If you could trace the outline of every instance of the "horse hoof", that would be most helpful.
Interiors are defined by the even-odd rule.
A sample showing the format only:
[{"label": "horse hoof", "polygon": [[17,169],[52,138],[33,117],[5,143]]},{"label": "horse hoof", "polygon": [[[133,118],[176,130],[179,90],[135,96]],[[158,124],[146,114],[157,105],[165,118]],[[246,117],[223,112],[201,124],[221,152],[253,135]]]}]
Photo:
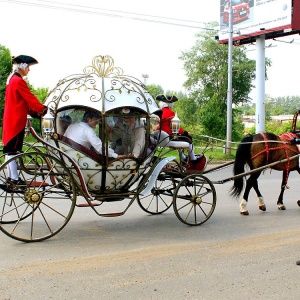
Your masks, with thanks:
[{"label": "horse hoof", "polygon": [[259,205],[259,209],[263,211],[266,211],[266,206],[265,205],[261,205],[260,207]]},{"label": "horse hoof", "polygon": [[300,208],[300,200],[298,200],[297,203]]},{"label": "horse hoof", "polygon": [[278,205],[278,210],[286,210],[286,209],[285,205],[281,204],[282,205]]},{"label": "horse hoof", "polygon": [[249,212],[247,211],[241,211],[240,214],[243,215],[249,215]]}]

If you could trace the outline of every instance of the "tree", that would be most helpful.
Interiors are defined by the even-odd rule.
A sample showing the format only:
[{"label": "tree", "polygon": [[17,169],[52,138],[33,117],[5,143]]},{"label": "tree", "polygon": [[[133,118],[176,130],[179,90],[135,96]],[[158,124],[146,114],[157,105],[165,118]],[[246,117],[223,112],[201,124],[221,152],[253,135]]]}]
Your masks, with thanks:
[{"label": "tree", "polygon": [[41,103],[45,103],[44,102],[49,92],[49,88],[43,88],[45,87],[41,88],[33,89],[32,92],[40,101]]},{"label": "tree", "polygon": [[151,85],[147,85],[147,89],[153,98],[155,99],[156,96],[160,94],[163,94],[164,92],[163,88],[159,85],[154,85],[155,84]]},{"label": "tree", "polygon": [[[272,115],[273,116],[279,115],[294,114],[300,107],[300,96],[290,96],[273,98],[266,94],[265,99],[265,110],[266,120],[270,120]],[[255,104],[246,104],[241,107],[243,114],[248,115],[254,115],[255,113]]]},{"label": "tree", "polygon": [[[184,61],[184,68],[188,78],[184,85],[189,93],[189,97],[195,102],[196,108],[192,115],[195,120],[200,120],[202,126],[205,134],[213,135],[215,137],[222,138],[226,137],[227,96],[228,76],[228,46],[218,44],[214,37],[218,32],[211,29],[218,24],[213,23],[207,25],[207,28],[202,32],[196,35],[197,39],[195,44],[190,51],[184,52],[180,58]],[[255,77],[255,61],[247,58],[245,52],[244,46],[233,47],[233,52],[232,71],[233,75],[232,82],[232,102],[234,107],[250,102],[249,93],[253,87],[252,82]],[[238,118],[239,110],[233,109],[232,113],[233,117],[233,132],[236,131],[234,127],[240,122]],[[267,59],[266,66],[271,65]]]},{"label": "tree", "polygon": [[[182,120],[182,127],[183,125],[186,130],[190,130],[192,127],[194,132],[196,129],[198,133],[200,129],[200,127],[196,125],[200,125],[200,121],[197,114],[194,116],[197,106],[196,102],[192,99],[186,96],[180,97],[176,95],[180,101],[176,102],[175,101],[174,110],[178,113],[178,117]],[[193,116],[193,118],[190,117]]]},{"label": "tree", "polygon": [[11,55],[10,50],[5,47],[1,45],[0,46],[0,113],[1,125],[2,123],[3,112],[4,106],[4,99],[5,95],[6,83],[8,77],[12,70]]}]

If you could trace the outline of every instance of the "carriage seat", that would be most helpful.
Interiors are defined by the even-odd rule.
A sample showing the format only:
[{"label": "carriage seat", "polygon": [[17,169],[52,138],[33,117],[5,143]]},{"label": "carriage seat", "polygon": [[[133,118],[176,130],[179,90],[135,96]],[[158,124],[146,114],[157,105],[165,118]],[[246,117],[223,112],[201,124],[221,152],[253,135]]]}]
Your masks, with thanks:
[{"label": "carriage seat", "polygon": [[[170,139],[170,138],[169,134],[164,131],[161,131],[160,136],[159,142],[158,142],[160,147],[167,147],[173,149],[189,149],[189,143],[184,141],[179,141],[174,139]],[[159,131],[155,132],[155,134],[158,138],[159,135]]]},{"label": "carriage seat", "polygon": [[95,160],[99,162],[103,161],[102,160],[102,155],[82,145],[67,137],[62,135],[59,135],[59,140],[60,140],[64,142],[68,145],[86,154]]}]

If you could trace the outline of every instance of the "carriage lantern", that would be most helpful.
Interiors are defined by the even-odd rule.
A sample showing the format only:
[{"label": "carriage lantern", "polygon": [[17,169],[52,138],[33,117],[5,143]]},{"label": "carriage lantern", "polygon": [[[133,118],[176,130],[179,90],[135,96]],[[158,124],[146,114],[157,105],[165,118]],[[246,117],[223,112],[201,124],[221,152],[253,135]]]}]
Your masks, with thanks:
[{"label": "carriage lantern", "polygon": [[27,115],[27,119],[25,129],[25,136],[28,136],[30,132],[30,127],[32,127],[32,117],[29,115]]},{"label": "carriage lantern", "polygon": [[175,116],[172,121],[172,133],[174,134],[178,134],[180,127],[181,120],[178,117],[176,112],[175,115]]},{"label": "carriage lantern", "polygon": [[54,118],[50,112],[48,110],[46,115],[42,118],[42,128],[43,132],[46,137],[50,137],[48,136],[53,132],[54,128]]}]

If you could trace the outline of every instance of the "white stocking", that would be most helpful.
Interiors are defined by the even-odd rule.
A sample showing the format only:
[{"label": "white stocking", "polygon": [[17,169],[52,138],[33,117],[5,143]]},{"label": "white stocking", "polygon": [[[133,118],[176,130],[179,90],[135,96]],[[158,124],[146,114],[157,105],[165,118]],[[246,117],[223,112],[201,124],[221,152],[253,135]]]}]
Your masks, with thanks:
[{"label": "white stocking", "polygon": [[[15,160],[11,161],[8,165],[8,177],[12,178],[10,179],[18,180],[19,177],[18,172],[18,168],[17,164]],[[7,161],[15,156],[16,155],[6,155],[6,161]]]},{"label": "white stocking", "polygon": [[[7,177],[11,178],[10,164],[8,164],[7,167]],[[6,155],[5,157],[5,161],[6,163],[9,159],[8,155]]]},{"label": "white stocking", "polygon": [[186,159],[186,155],[185,157],[183,150],[178,151],[180,152],[180,154],[181,160],[185,160]]},{"label": "white stocking", "polygon": [[197,158],[194,153],[193,144],[189,144],[189,151],[188,149],[189,156],[191,160],[196,160]]}]

